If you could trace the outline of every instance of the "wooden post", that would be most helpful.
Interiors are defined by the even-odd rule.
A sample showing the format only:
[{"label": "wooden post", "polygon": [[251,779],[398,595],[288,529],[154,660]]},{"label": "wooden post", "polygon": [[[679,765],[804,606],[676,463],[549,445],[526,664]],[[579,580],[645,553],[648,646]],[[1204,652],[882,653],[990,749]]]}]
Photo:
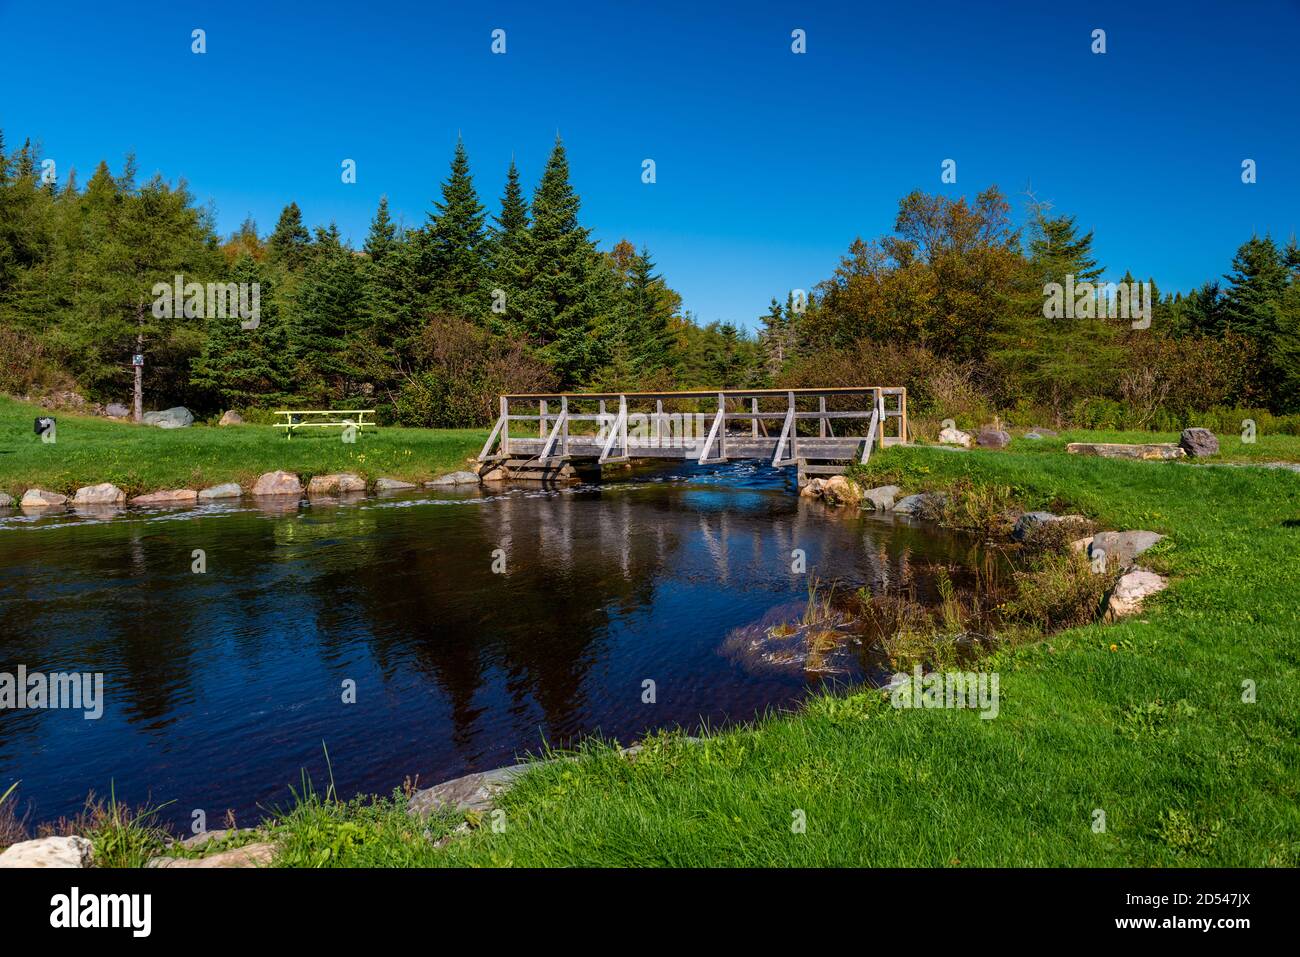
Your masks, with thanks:
[{"label": "wooden post", "polygon": [[[797,427],[798,421],[796,416],[793,420],[790,437],[790,450],[788,456],[791,459],[798,459],[797,448]],[[788,391],[788,407],[789,411],[792,415],[796,412],[795,399],[795,393],[792,391]]]},{"label": "wooden post", "polygon": [[726,445],[726,436],[725,399],[725,393],[720,391],[718,394],[719,410],[721,417],[718,440],[719,440],[719,457],[725,460],[727,456]]},{"label": "wooden post", "polygon": [[827,410],[826,397],[823,395],[819,397],[819,411],[823,414],[819,422],[819,437],[823,439],[827,437],[827,427],[828,423],[825,414]]},{"label": "wooden post", "polygon": [[625,395],[620,394],[619,401],[619,417],[621,424],[621,437],[622,457],[626,459],[629,453],[627,427],[627,401]]},{"label": "wooden post", "polygon": [[907,393],[905,387],[901,393],[900,406],[901,410],[900,437],[900,444],[907,444],[908,427],[907,420]]},{"label": "wooden post", "polygon": [[540,400],[540,414],[539,437],[543,439],[547,438],[547,417],[548,405],[547,400]]},{"label": "wooden post", "polygon": [[598,432],[597,439],[600,440],[605,437],[606,418],[606,401],[602,398],[599,402],[598,415]]},{"label": "wooden post", "polygon": [[507,397],[503,395],[500,399],[500,408],[502,419],[501,452],[508,457],[510,453],[509,418],[509,401]]},{"label": "wooden post", "polygon": [[882,388],[875,389],[875,400],[878,413],[878,434],[877,443],[879,448],[884,449],[885,423],[885,412],[884,393]]},{"label": "wooden post", "polygon": [[567,458],[569,455],[569,428],[568,417],[567,396],[561,396],[561,415],[563,416],[562,433],[562,443],[563,455]]},{"label": "wooden post", "polygon": [[662,431],[663,409],[663,402],[660,398],[656,403],[655,421],[653,434],[656,447],[662,447]]},{"label": "wooden post", "polygon": [[759,436],[759,423],[758,414],[759,410],[757,397],[751,397],[752,428],[751,435],[756,440]]}]

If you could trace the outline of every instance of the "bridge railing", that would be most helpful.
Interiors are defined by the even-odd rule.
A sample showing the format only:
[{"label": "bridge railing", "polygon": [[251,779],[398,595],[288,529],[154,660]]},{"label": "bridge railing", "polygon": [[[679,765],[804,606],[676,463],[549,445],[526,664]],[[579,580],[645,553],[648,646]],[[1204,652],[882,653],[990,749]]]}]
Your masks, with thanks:
[{"label": "bridge railing", "polygon": [[[772,455],[773,466],[794,464],[800,457],[801,439],[811,459],[833,447],[842,449],[848,440],[861,442],[861,461],[865,462],[874,447],[907,442],[906,388],[900,387],[834,387],[830,388],[716,390],[649,392],[513,394],[499,396],[499,416],[478,460],[499,460],[522,454],[546,462],[596,455],[599,461],[624,461],[636,453],[641,457],[655,458],[655,450],[691,448],[704,463],[728,460],[730,445],[737,456]],[[867,420],[867,428],[856,432],[849,430],[852,420]],[[511,427],[529,423],[528,437]],[[767,426],[781,423],[775,437]],[[748,425],[737,432],[732,423]]]}]

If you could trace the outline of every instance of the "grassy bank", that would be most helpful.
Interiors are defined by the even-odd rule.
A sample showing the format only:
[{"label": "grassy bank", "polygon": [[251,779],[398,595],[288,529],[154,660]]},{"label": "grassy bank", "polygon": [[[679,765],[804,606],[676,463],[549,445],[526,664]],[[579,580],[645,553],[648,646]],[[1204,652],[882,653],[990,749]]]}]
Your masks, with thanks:
[{"label": "grassy bank", "polygon": [[[1136,619],[1063,631],[1043,642],[995,654],[984,666],[1001,674],[1001,708],[994,721],[961,710],[894,710],[878,691],[816,698],[798,715],[774,715],[748,728],[709,735],[699,745],[665,734],[632,760],[592,743],[578,761],[539,766],[502,798],[504,831],[474,820],[472,833],[435,849],[390,800],[368,808],[322,804],[302,808],[281,823],[284,864],[559,865],[926,865],[1244,865],[1300,865],[1300,601],[1300,527],[1300,478],[1289,472],[1075,458],[1036,445],[1033,449],[958,454],[922,449],[892,449],[874,459],[868,479],[936,489],[959,479],[1009,486],[1028,504],[1087,512],[1110,528],[1149,528],[1170,536],[1147,562],[1173,576],[1173,585]],[[1256,703],[1242,701],[1246,681],[1254,682]],[[791,831],[798,811],[807,824],[803,834]],[[338,849],[323,858],[318,849],[331,839]]]},{"label": "grassy bank", "polygon": [[48,413],[38,407],[0,397],[0,489],[17,498],[30,486],[67,494],[84,485],[110,481],[131,495],[160,489],[204,486],[233,481],[249,487],[260,473],[281,469],[307,476],[348,470],[370,479],[385,476],[419,482],[464,466],[465,458],[477,454],[487,436],[486,430],[446,430],[383,428],[374,433],[362,432],[354,444],[343,443],[338,430],[310,430],[287,441],[281,431],[266,425],[244,425],[224,428],[196,425],[186,429],[168,430],[58,412],[57,442],[45,445],[33,432],[33,418]]}]

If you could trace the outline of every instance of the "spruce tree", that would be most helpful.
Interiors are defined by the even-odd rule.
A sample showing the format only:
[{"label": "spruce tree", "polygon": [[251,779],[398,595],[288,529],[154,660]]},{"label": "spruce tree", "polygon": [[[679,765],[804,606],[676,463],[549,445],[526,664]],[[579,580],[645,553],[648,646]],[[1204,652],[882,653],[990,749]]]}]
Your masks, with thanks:
[{"label": "spruce tree", "polygon": [[570,184],[567,159],[562,142],[558,137],[533,198],[529,270],[531,281],[524,295],[523,318],[530,339],[568,387],[583,382],[604,363],[607,347],[596,338],[596,326],[614,307],[614,279],[578,218],[580,200]]},{"label": "spruce tree", "polygon": [[332,223],[329,228],[318,228],[310,257],[298,288],[295,305],[296,317],[292,327],[292,348],[302,389],[323,400],[343,399],[350,395],[358,377],[355,357],[349,350],[349,341],[359,330],[363,320],[359,293],[361,286],[356,255],[340,242],[337,227]]},{"label": "spruce tree", "polygon": [[310,234],[303,224],[301,211],[295,202],[290,202],[283,210],[275,228],[268,241],[268,254],[270,261],[291,270],[298,270],[305,264],[311,240]]},{"label": "spruce tree", "polygon": [[288,333],[279,306],[274,270],[258,263],[247,253],[242,253],[234,264],[228,281],[258,285],[259,316],[256,328],[246,329],[240,316],[207,317],[204,326],[204,343],[201,353],[192,362],[194,386],[214,392],[224,407],[240,407],[283,402],[290,398],[292,381]]},{"label": "spruce tree", "polygon": [[[523,192],[517,167],[512,158],[501,203],[501,211],[495,218],[489,241],[490,275],[494,309],[491,313],[492,327],[498,332],[515,336],[522,335],[520,309],[528,283],[529,249],[530,238],[528,205]],[[495,311],[497,301],[505,312]],[[496,289],[503,293],[503,299],[497,295]]]},{"label": "spruce tree", "polygon": [[387,196],[381,196],[375,215],[371,222],[364,250],[372,263],[379,263],[396,246],[396,227],[389,214]]},{"label": "spruce tree", "polygon": [[430,214],[427,226],[429,265],[432,271],[429,305],[432,310],[449,312],[468,318],[483,320],[488,307],[486,245],[484,226],[484,208],[479,202],[472,181],[467,152],[462,141],[458,139],[448,180],[442,185],[442,200],[435,204],[436,212]]}]

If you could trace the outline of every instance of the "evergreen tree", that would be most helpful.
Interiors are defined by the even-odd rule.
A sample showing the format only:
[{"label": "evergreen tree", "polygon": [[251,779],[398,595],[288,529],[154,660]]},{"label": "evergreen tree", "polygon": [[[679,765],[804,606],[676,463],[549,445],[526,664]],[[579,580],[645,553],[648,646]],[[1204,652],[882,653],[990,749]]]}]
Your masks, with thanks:
[{"label": "evergreen tree", "polygon": [[569,169],[563,145],[558,136],[531,205],[533,218],[529,256],[530,285],[524,292],[523,319],[530,341],[537,346],[543,358],[550,362],[567,387],[586,381],[606,360],[605,347],[594,334],[600,319],[610,314],[614,305],[614,280],[577,216],[581,204],[569,181]]},{"label": "evergreen tree", "polygon": [[301,211],[295,202],[290,202],[283,210],[275,228],[268,241],[268,254],[271,262],[279,264],[290,270],[298,270],[305,264],[311,240],[310,234],[303,224]]},{"label": "evergreen tree", "polygon": [[387,196],[381,196],[375,215],[371,222],[364,249],[372,263],[379,263],[396,247],[396,227],[389,214]]},{"label": "evergreen tree", "polygon": [[493,290],[493,304],[499,301],[495,289],[504,294],[503,313],[491,312],[492,326],[500,332],[515,335],[522,334],[518,304],[524,301],[524,292],[528,284],[529,248],[530,238],[528,206],[520,182],[517,166],[512,159],[508,172],[499,215],[495,217],[490,239],[490,280]]},{"label": "evergreen tree", "polygon": [[488,308],[486,245],[484,229],[484,209],[478,201],[471,177],[467,152],[462,141],[458,140],[448,180],[442,185],[442,200],[435,204],[436,212],[430,214],[427,226],[429,265],[432,271],[429,307],[435,311],[447,311],[461,316],[482,319]]},{"label": "evergreen tree", "polygon": [[304,269],[295,304],[296,317],[292,329],[292,351],[296,362],[301,389],[323,400],[343,399],[351,395],[358,378],[358,370],[349,349],[350,340],[361,330],[360,281],[356,255],[340,242],[337,227],[333,224],[328,228],[318,228],[310,259]]},{"label": "evergreen tree", "polygon": [[275,283],[275,271],[256,262],[250,254],[242,253],[234,264],[229,281],[258,285],[259,316],[256,328],[246,329],[240,317],[208,317],[204,325],[204,342],[201,353],[192,361],[194,386],[216,393],[224,407],[245,407],[261,404],[281,403],[292,397],[292,380],[288,334],[280,308]]},{"label": "evergreen tree", "polygon": [[1029,252],[1031,266],[1044,284],[1053,282],[1064,283],[1066,275],[1073,275],[1075,284],[1099,281],[1103,271],[1092,255],[1093,231],[1079,236],[1075,216],[1050,217],[1040,210],[1036,210],[1031,225]]}]

